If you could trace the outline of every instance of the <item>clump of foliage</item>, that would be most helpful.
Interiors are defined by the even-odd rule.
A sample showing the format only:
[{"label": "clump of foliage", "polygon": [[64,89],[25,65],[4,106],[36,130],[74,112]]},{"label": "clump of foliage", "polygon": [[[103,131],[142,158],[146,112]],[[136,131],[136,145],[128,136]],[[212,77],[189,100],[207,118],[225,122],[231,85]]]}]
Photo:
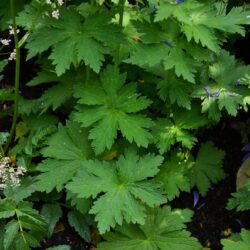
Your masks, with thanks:
[{"label": "clump of foliage", "polygon": [[[227,1],[165,0],[132,1],[120,0],[63,1],[23,0],[1,0],[0,5],[1,53],[0,70],[0,80],[4,79],[5,67],[15,67],[14,87],[0,89],[0,119],[12,118],[11,129],[2,129],[0,136],[0,158],[9,157],[9,168],[24,167],[25,173],[16,187],[10,184],[2,186],[0,204],[0,249],[24,250],[39,246],[42,239],[50,236],[61,217],[66,215],[69,223],[85,241],[91,242],[91,230],[96,229],[103,239],[96,247],[101,250],[168,249],[199,250],[203,247],[186,229],[185,223],[191,220],[192,214],[191,210],[172,210],[168,203],[183,192],[196,188],[204,197],[211,186],[224,178],[223,164],[224,152],[209,141],[199,144],[198,135],[200,130],[214,125],[227,115],[236,116],[240,107],[247,110],[250,100],[249,79],[250,67],[237,60],[224,45],[233,37],[244,36],[246,26],[250,24],[250,6],[231,7]],[[25,88],[23,95],[19,91],[20,79],[26,66],[25,60],[31,60],[35,65],[36,74],[30,81],[21,83]],[[224,240],[225,250],[235,245],[239,241]],[[247,232],[243,230],[241,236],[244,243]],[[52,249],[70,249],[63,245]],[[29,92],[36,93],[30,96]]]}]

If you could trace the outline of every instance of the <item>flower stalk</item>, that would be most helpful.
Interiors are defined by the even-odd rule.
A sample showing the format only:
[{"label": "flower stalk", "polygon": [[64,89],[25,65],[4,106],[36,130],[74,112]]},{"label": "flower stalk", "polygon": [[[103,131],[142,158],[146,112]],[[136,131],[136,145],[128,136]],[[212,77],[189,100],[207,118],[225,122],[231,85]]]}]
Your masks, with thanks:
[{"label": "flower stalk", "polygon": [[15,61],[15,78],[14,107],[14,111],[11,128],[10,132],[10,136],[9,136],[4,148],[4,153],[6,154],[14,136],[15,132],[18,115],[18,107],[19,95],[20,75],[20,49],[18,37],[17,32],[17,28],[15,14],[14,0],[10,0],[10,7],[12,23],[14,32],[13,37],[14,35],[15,53],[16,53],[15,56],[16,60]]}]

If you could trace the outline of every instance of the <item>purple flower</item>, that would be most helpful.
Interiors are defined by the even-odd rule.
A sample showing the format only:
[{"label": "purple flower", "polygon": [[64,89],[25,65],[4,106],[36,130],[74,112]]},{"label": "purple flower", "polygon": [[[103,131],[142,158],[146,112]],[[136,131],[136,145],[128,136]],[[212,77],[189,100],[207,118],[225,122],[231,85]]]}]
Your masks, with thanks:
[{"label": "purple flower", "polygon": [[180,4],[184,2],[184,0],[176,0],[176,4]]},{"label": "purple flower", "polygon": [[172,42],[168,39],[166,39],[165,42],[169,47],[173,48],[174,47]]},{"label": "purple flower", "polygon": [[211,89],[209,85],[206,85],[204,88],[207,93],[209,96],[210,97],[218,97],[220,94],[221,90],[216,91],[212,93],[211,94]]},{"label": "purple flower", "polygon": [[197,191],[193,191],[193,208],[196,206],[199,200],[199,193]]},{"label": "purple flower", "polygon": [[243,162],[249,158],[250,156],[250,144],[245,145],[242,149],[242,151],[249,152],[247,153],[243,156],[242,161]]}]

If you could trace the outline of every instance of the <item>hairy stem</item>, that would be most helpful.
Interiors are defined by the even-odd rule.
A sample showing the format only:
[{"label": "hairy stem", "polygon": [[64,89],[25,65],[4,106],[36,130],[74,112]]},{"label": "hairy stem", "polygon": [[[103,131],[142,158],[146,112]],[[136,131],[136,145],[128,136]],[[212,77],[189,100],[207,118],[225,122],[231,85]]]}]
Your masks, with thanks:
[{"label": "hairy stem", "polygon": [[[119,26],[122,27],[123,25],[124,8],[125,4],[125,0],[119,0],[119,6],[118,4],[119,12]],[[117,69],[120,63],[120,45],[121,44],[117,45],[114,61],[115,62],[115,66]]]},{"label": "hairy stem", "polygon": [[19,42],[17,34],[17,29],[15,15],[14,0],[10,0],[10,6],[12,23],[14,31],[14,40],[16,53],[15,70],[15,84],[14,103],[14,111],[11,128],[10,133],[10,135],[5,145],[4,150],[5,154],[7,152],[10,144],[11,143],[15,133],[16,125],[18,114],[18,106],[19,94],[20,74],[20,51]]}]

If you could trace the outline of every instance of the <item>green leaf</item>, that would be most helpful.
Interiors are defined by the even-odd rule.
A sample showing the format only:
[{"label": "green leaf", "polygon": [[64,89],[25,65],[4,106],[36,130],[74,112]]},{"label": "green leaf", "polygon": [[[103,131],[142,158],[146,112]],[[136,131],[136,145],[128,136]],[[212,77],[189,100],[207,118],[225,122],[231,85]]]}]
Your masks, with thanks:
[{"label": "green leaf", "polygon": [[241,250],[248,250],[250,247],[250,231],[246,230],[247,229],[242,229],[240,235],[240,239],[235,240],[232,236],[230,239],[222,239],[221,242],[223,246],[223,250],[236,250],[234,249]]},{"label": "green leaf", "polygon": [[180,142],[185,148],[191,149],[197,141],[197,140],[192,134],[187,131],[189,130],[193,130],[205,125],[209,121],[203,116],[202,116],[200,111],[198,107],[193,106],[191,110],[187,112],[186,110],[181,110],[177,109],[173,116],[173,120],[167,119],[161,119],[156,122],[156,126],[153,129],[153,133],[156,145],[160,153],[162,154],[170,149],[171,146],[178,142]]},{"label": "green leaf", "polygon": [[163,187],[165,188],[167,195],[168,200],[173,200],[174,198],[179,196],[180,192],[180,191],[184,191],[189,192],[190,190],[190,183],[189,179],[187,175],[187,172],[190,167],[190,162],[185,163],[177,156],[177,152],[175,152],[168,161],[167,161],[160,167],[160,171],[156,178],[158,180],[163,183]]},{"label": "green leaf", "polygon": [[[159,205],[166,201],[165,197],[161,194],[160,185],[152,180],[150,182],[147,178],[155,176],[159,171],[158,167],[162,162],[163,158],[160,156],[156,156],[149,154],[143,157],[137,156],[135,152],[131,149],[126,152],[124,156],[120,156],[116,163],[93,161],[88,161],[85,166],[85,170],[80,170],[77,175],[67,186],[68,189],[79,197],[86,198],[91,197],[95,198],[99,195],[90,211],[91,214],[95,214],[95,218],[98,223],[98,228],[101,233],[108,231],[117,224],[121,225],[123,221],[142,224],[145,222],[145,205],[152,207],[156,205]],[[110,207],[112,207],[112,213],[110,213]]]},{"label": "green leaf", "polygon": [[121,74],[112,66],[108,66],[106,70],[101,75],[101,84],[95,83],[83,87],[83,91],[79,91],[75,94],[79,99],[78,103],[85,104],[78,107],[78,112],[75,113],[75,120],[81,123],[85,127],[94,126],[90,131],[89,138],[93,140],[92,144],[97,154],[101,153],[106,149],[104,148],[110,149],[114,142],[117,136],[117,131],[120,130],[122,134],[130,143],[135,142],[139,146],[147,147],[148,143],[152,136],[148,130],[153,124],[152,120],[144,116],[136,113],[145,109],[151,104],[151,101],[144,97],[143,97],[136,93],[136,85],[132,83],[125,85],[126,74]]},{"label": "green leaf", "polygon": [[19,227],[19,225],[17,221],[16,220],[12,220],[5,226],[4,243],[4,248],[5,250],[9,249],[18,233]]},{"label": "green leaf", "polygon": [[191,108],[191,100],[190,96],[192,88],[189,83],[185,81],[181,78],[177,78],[173,72],[169,71],[162,77],[165,78],[160,80],[157,84],[157,88],[159,91],[159,95],[165,102],[167,98],[170,100],[171,104],[175,104],[175,103],[180,107],[182,107],[190,110]]},{"label": "green leaf", "polygon": [[250,202],[249,198],[250,190],[250,183],[248,180],[245,185],[241,188],[240,187],[239,191],[231,194],[232,196],[229,200],[227,204],[227,209],[236,209],[236,211],[243,211],[250,210]]},{"label": "green leaf", "polygon": [[57,223],[62,216],[62,211],[61,207],[57,204],[44,204],[42,207],[41,213],[44,217],[46,220],[48,224],[48,237],[52,236],[53,232],[54,229]]},{"label": "green leaf", "polygon": [[77,195],[73,193],[68,190],[67,191],[67,200],[70,200],[70,203],[73,208],[74,205],[76,209],[83,214],[87,214],[89,212],[91,204],[91,200],[90,199],[86,199],[77,197]]},{"label": "green leaf", "polygon": [[48,250],[69,250],[72,248],[68,245],[58,245],[58,246],[47,248],[45,249]]},{"label": "green leaf", "polygon": [[147,215],[146,220],[144,225],[132,225],[126,224],[121,227],[117,227],[116,231],[113,233],[107,233],[104,237],[107,242],[102,242],[98,245],[97,250],[134,250],[138,249],[145,250],[164,250],[168,249],[189,250],[201,250],[202,247],[195,238],[191,237],[189,232],[186,231],[184,223],[189,221],[192,214],[190,210],[175,210],[171,211],[170,207],[166,206],[162,208],[158,208],[152,209],[147,211]]},{"label": "green leaf", "polygon": [[111,23],[111,18],[110,13],[103,12],[93,15],[89,15],[84,23],[81,21],[81,17],[75,10],[71,9],[63,10],[60,11],[60,20],[55,20],[47,18],[43,25],[42,25],[33,31],[30,36],[26,47],[29,49],[29,59],[37,54],[45,51],[50,47],[52,47],[52,52],[49,57],[54,65],[56,65],[56,72],[58,76],[62,75],[67,69],[69,69],[72,63],[78,64],[82,61],[96,72],[99,72],[104,60],[104,54],[110,53],[107,45],[111,47],[115,44],[123,43],[124,38],[120,31],[120,26]]},{"label": "green leaf", "polygon": [[87,216],[80,213],[81,212],[74,211],[72,211],[68,213],[68,219],[70,226],[72,226],[79,235],[87,242],[91,242],[91,237],[90,233],[89,224],[87,218]]},{"label": "green leaf", "polygon": [[[89,144],[87,137],[87,131],[80,128],[78,124],[71,121],[68,121],[66,126],[59,125],[58,132],[51,136],[48,140],[48,146],[42,150],[43,157],[50,157],[39,164],[37,169],[42,172],[42,173],[37,176],[37,190],[41,191],[50,192],[55,188],[59,191],[63,189],[64,185],[72,178],[79,168],[83,166],[85,161],[92,155],[92,151]],[[55,175],[57,177],[55,180]]]},{"label": "green leaf", "polygon": [[34,180],[34,178],[24,178],[26,179],[22,179],[20,186],[15,187],[11,186],[4,190],[4,194],[9,198],[13,200],[17,203],[18,203],[29,197],[30,195],[36,191],[36,186]]},{"label": "green leaf", "polygon": [[0,199],[0,219],[9,218],[15,215],[16,203],[14,201],[6,199]]},{"label": "green leaf", "polygon": [[210,187],[212,183],[216,183],[221,180],[225,177],[225,174],[222,168],[223,160],[225,153],[221,150],[215,147],[212,142],[208,141],[210,142],[203,143],[200,148],[196,158],[196,160],[189,172],[189,176],[191,183],[191,187],[196,186],[201,194],[205,196]]}]

